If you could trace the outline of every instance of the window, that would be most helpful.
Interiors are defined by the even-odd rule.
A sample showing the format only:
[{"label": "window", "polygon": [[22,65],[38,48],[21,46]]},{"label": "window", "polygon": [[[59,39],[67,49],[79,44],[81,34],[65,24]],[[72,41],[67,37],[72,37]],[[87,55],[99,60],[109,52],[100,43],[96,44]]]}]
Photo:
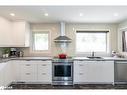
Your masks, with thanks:
[{"label": "window", "polygon": [[76,52],[82,52],[80,53],[85,52],[93,52],[91,51],[98,52],[107,52],[107,32],[109,31],[77,31],[76,34]]},{"label": "window", "polygon": [[49,38],[50,40],[49,35],[49,31],[44,31],[46,32],[43,31],[41,32],[33,32],[33,50],[36,51],[48,51],[49,49]]}]

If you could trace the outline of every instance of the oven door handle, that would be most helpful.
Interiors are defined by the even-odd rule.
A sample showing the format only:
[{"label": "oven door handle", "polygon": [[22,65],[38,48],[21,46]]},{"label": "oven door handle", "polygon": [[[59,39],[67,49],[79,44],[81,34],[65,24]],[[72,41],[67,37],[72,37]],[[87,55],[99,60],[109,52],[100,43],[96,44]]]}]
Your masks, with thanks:
[{"label": "oven door handle", "polygon": [[53,65],[64,65],[68,66],[69,65],[73,65],[70,63],[66,63],[68,64],[64,63],[53,63]]}]

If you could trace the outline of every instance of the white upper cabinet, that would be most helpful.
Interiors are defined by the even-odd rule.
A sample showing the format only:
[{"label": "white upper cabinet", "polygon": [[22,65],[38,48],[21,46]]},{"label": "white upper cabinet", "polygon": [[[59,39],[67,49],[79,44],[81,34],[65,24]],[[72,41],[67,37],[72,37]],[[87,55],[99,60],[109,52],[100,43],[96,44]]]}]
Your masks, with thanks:
[{"label": "white upper cabinet", "polygon": [[30,35],[30,27],[28,23],[24,21],[16,21],[18,22],[13,22],[12,25],[12,34],[13,46],[18,47],[29,47]]},{"label": "white upper cabinet", "polygon": [[0,47],[29,47],[30,35],[30,29],[29,24],[25,21],[19,21],[13,22],[6,19],[2,17],[0,17]]},{"label": "white upper cabinet", "polygon": [[12,40],[9,39],[11,39],[11,35],[12,31],[11,32],[12,28],[12,24],[11,21],[8,20],[2,17],[0,17],[0,47],[10,47],[8,46],[12,45]]}]

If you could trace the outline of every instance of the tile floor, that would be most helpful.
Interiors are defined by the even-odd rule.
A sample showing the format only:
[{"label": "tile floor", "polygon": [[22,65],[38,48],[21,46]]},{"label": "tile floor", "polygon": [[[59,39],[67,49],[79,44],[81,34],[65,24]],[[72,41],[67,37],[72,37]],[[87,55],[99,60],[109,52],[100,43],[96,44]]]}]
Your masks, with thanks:
[{"label": "tile floor", "polygon": [[127,89],[127,84],[117,84],[113,85],[105,84],[88,84],[80,85],[66,86],[55,86],[48,84],[23,84],[25,83],[19,84],[14,84],[14,83],[8,86],[12,88],[9,90],[14,89]]}]

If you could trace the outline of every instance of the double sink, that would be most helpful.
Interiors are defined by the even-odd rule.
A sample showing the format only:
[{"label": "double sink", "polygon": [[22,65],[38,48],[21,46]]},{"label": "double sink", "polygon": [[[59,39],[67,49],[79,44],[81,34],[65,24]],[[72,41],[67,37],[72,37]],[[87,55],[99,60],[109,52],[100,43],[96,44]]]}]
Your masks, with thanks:
[{"label": "double sink", "polygon": [[93,59],[104,59],[102,57],[94,56],[89,56],[86,58]]}]

